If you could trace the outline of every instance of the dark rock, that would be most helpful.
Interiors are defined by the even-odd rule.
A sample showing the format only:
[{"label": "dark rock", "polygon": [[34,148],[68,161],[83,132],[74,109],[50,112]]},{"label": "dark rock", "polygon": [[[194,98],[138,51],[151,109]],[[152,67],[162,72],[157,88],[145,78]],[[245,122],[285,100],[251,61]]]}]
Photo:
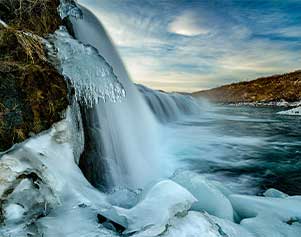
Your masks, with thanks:
[{"label": "dark rock", "polygon": [[97,218],[99,223],[101,224],[106,228],[112,230],[116,232],[121,233],[125,230],[125,229],[126,228],[121,225],[108,219],[105,217],[99,214],[97,214]]}]

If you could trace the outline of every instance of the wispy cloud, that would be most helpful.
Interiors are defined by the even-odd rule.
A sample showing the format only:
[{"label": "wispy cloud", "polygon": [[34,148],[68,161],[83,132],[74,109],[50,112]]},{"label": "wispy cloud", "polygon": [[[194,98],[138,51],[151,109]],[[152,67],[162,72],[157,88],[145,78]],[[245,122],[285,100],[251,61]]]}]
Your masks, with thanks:
[{"label": "wispy cloud", "polygon": [[197,13],[192,10],[188,10],[177,16],[176,16],[174,20],[169,24],[168,28],[169,32],[178,34],[186,36],[195,36],[209,33],[209,29],[205,28],[200,25],[200,18]]},{"label": "wispy cloud", "polygon": [[229,0],[219,1],[193,1],[183,0],[175,1],[169,0],[159,1],[145,0],[141,1],[129,0],[104,0],[97,2],[93,0],[80,0],[91,5],[108,31],[117,46],[130,74],[135,81],[155,88],[176,91],[190,91],[213,87],[235,81],[252,79],[256,77],[295,70],[301,67],[301,2],[293,0],[285,1],[276,1],[272,0],[263,2],[258,0],[234,1]]}]

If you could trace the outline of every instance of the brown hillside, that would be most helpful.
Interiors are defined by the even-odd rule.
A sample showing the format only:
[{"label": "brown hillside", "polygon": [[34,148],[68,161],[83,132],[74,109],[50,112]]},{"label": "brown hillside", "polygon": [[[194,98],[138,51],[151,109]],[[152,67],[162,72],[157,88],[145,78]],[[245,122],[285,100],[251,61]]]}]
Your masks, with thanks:
[{"label": "brown hillside", "polygon": [[272,76],[259,78],[255,80],[250,81],[231,84],[212,89],[211,90],[201,91],[193,93],[193,96],[206,98],[214,102],[225,103],[253,102],[264,102],[279,101],[284,100],[289,102],[300,101],[301,99],[301,70],[299,70],[294,72],[281,75],[274,75]]}]

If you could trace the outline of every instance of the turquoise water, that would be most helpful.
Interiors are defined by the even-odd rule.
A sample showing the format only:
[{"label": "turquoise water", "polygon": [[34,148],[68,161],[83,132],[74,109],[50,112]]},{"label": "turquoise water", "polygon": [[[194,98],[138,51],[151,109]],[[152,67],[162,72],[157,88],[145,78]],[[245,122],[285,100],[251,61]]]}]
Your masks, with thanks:
[{"label": "turquoise water", "polygon": [[260,194],[269,188],[275,188],[292,195],[301,194],[301,116],[295,116],[279,115],[276,113],[284,109],[243,106],[238,107],[230,106],[212,107],[208,106],[202,111],[201,115],[188,117],[183,120],[175,122],[169,124],[169,148],[173,153],[176,158],[178,168],[194,170],[207,176],[211,179],[219,180],[235,192],[247,194]]}]

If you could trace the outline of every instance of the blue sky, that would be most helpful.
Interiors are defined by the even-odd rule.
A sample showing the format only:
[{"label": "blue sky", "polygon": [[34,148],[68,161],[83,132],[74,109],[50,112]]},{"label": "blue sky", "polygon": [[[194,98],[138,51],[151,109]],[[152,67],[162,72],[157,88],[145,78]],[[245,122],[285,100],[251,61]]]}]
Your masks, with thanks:
[{"label": "blue sky", "polygon": [[292,71],[301,68],[301,0],[218,0],[117,0],[83,0],[89,3],[93,8],[112,38],[133,80],[153,88],[171,91],[193,91],[215,87],[220,85],[243,80],[249,80],[261,76]]}]

